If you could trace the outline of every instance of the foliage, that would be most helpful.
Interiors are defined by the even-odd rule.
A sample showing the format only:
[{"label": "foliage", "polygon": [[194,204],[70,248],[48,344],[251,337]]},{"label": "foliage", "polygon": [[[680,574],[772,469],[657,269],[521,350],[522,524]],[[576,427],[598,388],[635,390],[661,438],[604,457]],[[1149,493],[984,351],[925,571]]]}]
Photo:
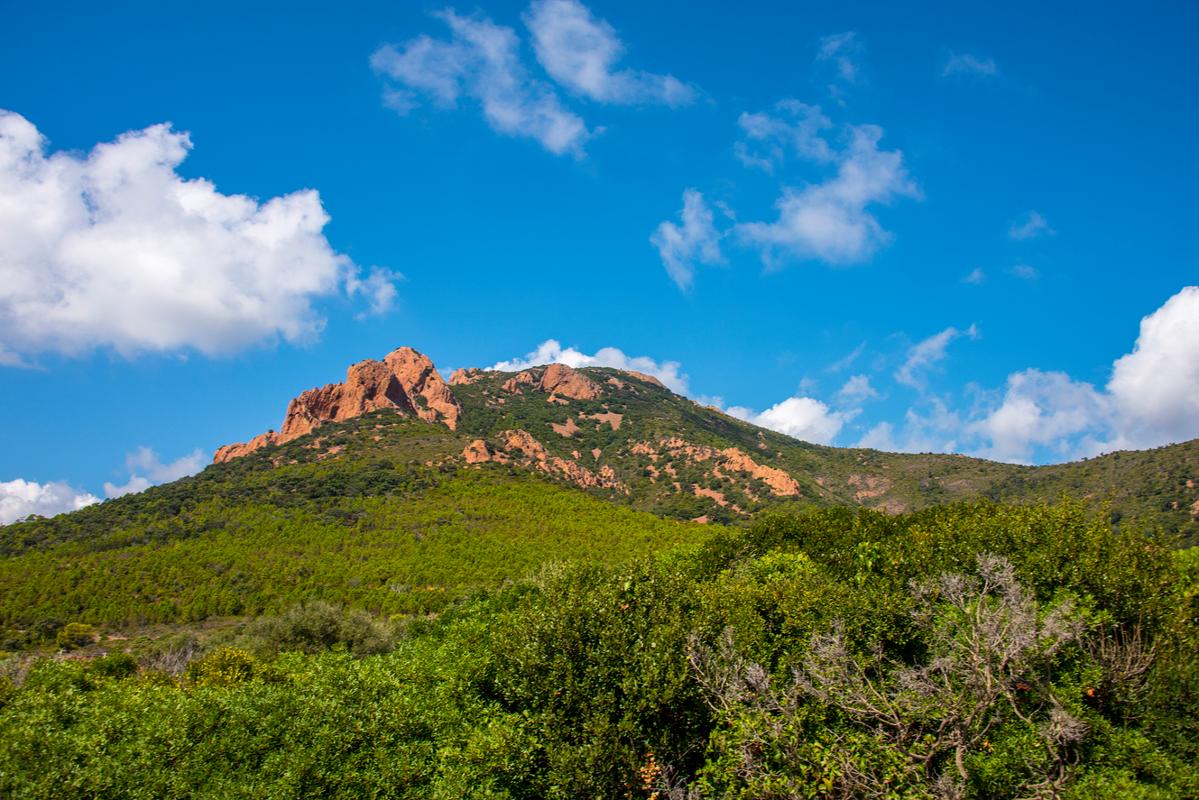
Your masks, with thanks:
[{"label": "foliage", "polygon": [[61,628],[56,635],[56,641],[59,647],[65,650],[71,650],[89,645],[96,639],[96,632],[92,626],[78,622],[72,622]]},{"label": "foliage", "polygon": [[338,638],[347,611],[310,603],[244,629],[245,638],[273,631],[281,656],[224,645],[194,660],[179,683],[147,671],[122,675],[74,661],[39,661],[0,701],[0,796],[40,797],[757,798],[822,797],[1056,797],[1181,798],[1199,795],[1195,753],[1196,572],[1193,558],[1173,554],[1170,541],[1105,524],[1079,506],[1009,507],[981,503],[894,517],[841,509],[767,518],[744,530],[722,530],[664,553],[618,563],[545,566],[532,579],[473,596],[429,620],[406,625],[391,651],[356,658]]}]

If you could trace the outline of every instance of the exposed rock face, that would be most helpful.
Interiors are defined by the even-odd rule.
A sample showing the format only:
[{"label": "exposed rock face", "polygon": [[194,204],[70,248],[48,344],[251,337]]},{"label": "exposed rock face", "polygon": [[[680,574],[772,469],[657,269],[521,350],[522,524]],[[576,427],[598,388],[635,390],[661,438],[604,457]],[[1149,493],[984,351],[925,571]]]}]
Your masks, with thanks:
[{"label": "exposed rock face", "polygon": [[619,431],[623,418],[623,414],[612,412],[590,414],[587,418],[595,420],[601,425],[605,423],[609,424],[613,431]]},{"label": "exposed rock face", "polygon": [[537,382],[532,370],[525,370],[516,374],[502,384],[502,390],[509,392],[516,392],[520,390],[521,386],[526,385],[532,386]]},{"label": "exposed rock face", "polygon": [[383,361],[369,360],[352,365],[348,370],[345,382],[307,390],[290,402],[280,432],[258,435],[248,442],[227,445],[217,450],[213,462],[218,463],[242,456],[268,445],[281,444],[309,433],[326,422],[341,421],[380,409],[391,408],[404,415],[412,415],[429,422],[442,422],[452,430],[456,428],[461,408],[451,391],[427,357],[408,347],[402,347],[387,355]]},{"label": "exposed rock face", "polygon": [[624,370],[625,373],[644,382],[648,383],[663,389],[667,388],[659,379],[643,373],[631,370]]},{"label": "exposed rock face", "polygon": [[799,483],[785,471],[759,463],[738,448],[717,449],[706,445],[696,445],[676,437],[660,440],[657,448],[647,442],[635,442],[630,448],[630,452],[647,456],[654,462],[664,458],[663,471],[672,476],[677,474],[670,462],[681,460],[691,463],[713,462],[713,474],[719,476],[721,468],[728,471],[746,473],[752,478],[762,481],[774,496],[795,496],[801,493]]},{"label": "exposed rock face", "polygon": [[223,446],[217,449],[214,455],[213,463],[223,463],[243,456],[263,447],[277,443],[278,434],[272,431],[259,435],[244,443],[236,443]]},{"label": "exposed rock face", "polygon": [[[615,490],[626,494],[630,491],[610,466],[604,465],[594,472],[574,462],[550,454],[540,442],[522,428],[502,432],[499,436],[499,448],[493,453],[482,440],[473,441],[463,453],[469,463],[479,463],[486,460],[504,463],[510,458],[526,466],[569,481],[582,488],[599,488]],[[489,453],[486,458],[481,457],[485,451]]]},{"label": "exposed rock face", "polygon": [[448,386],[426,356],[408,347],[402,347],[385,356],[384,362],[391,370],[404,390],[414,402],[417,414],[420,418],[430,422],[441,421],[452,430],[456,429],[461,407]]},{"label": "exposed rock face", "polygon": [[597,384],[585,375],[563,364],[550,364],[545,370],[538,385],[540,389],[548,393],[579,400],[593,400],[601,396],[602,390]]},{"label": "exposed rock face", "polygon": [[449,380],[449,385],[467,385],[475,382],[482,376],[483,371],[478,368],[459,368],[452,373]]},{"label": "exposed rock face", "polygon": [[568,417],[565,423],[550,423],[551,429],[556,433],[561,436],[569,438],[580,431],[580,429],[575,422],[573,418]]},{"label": "exposed rock face", "polygon": [[483,439],[477,439],[470,442],[463,450],[463,456],[467,464],[485,463],[493,460],[502,463],[508,460],[500,454],[493,453],[491,449]]}]

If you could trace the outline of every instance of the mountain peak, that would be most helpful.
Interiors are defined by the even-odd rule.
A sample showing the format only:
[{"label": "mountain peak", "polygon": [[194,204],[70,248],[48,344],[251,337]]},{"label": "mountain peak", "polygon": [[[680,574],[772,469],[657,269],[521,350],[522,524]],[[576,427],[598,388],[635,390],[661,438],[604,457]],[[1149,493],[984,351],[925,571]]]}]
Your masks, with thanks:
[{"label": "mountain peak", "polygon": [[411,347],[400,347],[385,356],[382,361],[370,359],[353,364],[347,369],[346,381],[307,390],[291,400],[279,432],[268,431],[246,442],[222,446],[214,454],[214,464],[243,456],[263,447],[287,442],[309,433],[327,422],[343,421],[373,411],[391,408],[401,415],[414,416],[429,422],[441,422],[454,431],[462,408],[429,358]]}]

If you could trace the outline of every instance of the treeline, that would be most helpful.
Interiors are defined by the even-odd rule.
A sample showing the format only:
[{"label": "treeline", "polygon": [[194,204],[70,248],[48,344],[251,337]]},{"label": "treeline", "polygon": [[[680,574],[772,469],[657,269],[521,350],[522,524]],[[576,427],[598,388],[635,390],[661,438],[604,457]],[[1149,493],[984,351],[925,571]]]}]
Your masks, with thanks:
[{"label": "treeline", "polygon": [[[53,638],[63,624],[79,622],[112,629],[155,623],[194,623],[210,617],[251,616],[277,612],[300,601],[321,599],[387,616],[438,612],[459,596],[521,578],[547,560],[622,561],[699,536],[698,526],[669,521],[609,504],[533,477],[468,471],[414,493],[300,496],[290,488],[335,480],[341,474],[374,476],[352,462],[344,465],[301,466],[263,472],[270,490],[291,499],[291,504],[220,497],[192,502],[173,519],[133,523],[98,537],[29,550],[0,560],[0,650],[15,650]],[[175,533],[160,534],[165,524]]]},{"label": "treeline", "polygon": [[194,650],[173,662],[162,655],[9,665],[14,678],[0,683],[0,797],[678,798],[1182,798],[1199,796],[1199,559],[1151,535],[1113,527],[1073,504],[1016,508],[974,503],[898,517],[840,509],[759,520],[750,530],[719,530],[703,541],[621,565],[545,568],[537,578],[446,608],[441,617],[394,628],[324,606],[300,608],[247,628],[208,652]]}]

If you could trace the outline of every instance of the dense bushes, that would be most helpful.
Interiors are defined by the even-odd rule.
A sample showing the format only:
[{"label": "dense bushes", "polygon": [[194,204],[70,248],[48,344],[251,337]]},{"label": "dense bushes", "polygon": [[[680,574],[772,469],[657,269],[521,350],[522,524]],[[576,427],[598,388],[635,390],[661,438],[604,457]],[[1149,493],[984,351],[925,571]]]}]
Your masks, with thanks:
[{"label": "dense bushes", "polygon": [[760,798],[817,797],[1075,797],[1179,798],[1199,796],[1195,763],[1199,584],[1194,555],[1178,555],[1152,537],[1112,529],[1073,506],[1006,508],[983,504],[933,510],[904,518],[838,511],[766,519],[745,532],[721,532],[706,541],[624,565],[549,568],[534,579],[447,610],[439,620],[410,625],[390,653],[354,658],[365,622],[336,608],[310,604],[244,630],[272,647],[225,646],[197,659],[178,682],[72,662],[37,664],[0,698],[0,795],[30,797]]}]

